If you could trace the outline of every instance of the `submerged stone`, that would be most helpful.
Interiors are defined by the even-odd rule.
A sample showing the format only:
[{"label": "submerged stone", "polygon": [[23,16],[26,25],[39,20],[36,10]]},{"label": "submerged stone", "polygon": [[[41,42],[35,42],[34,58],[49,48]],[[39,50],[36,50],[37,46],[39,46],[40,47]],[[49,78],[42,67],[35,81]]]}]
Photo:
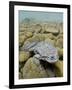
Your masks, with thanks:
[{"label": "submerged stone", "polygon": [[56,43],[56,46],[60,48],[63,48],[63,39],[61,38],[59,38]]},{"label": "submerged stone", "polygon": [[43,78],[47,77],[47,74],[43,67],[40,65],[40,61],[37,59],[33,57],[33,58],[28,59],[28,60],[24,66],[23,69],[23,77],[24,79],[37,78]]},{"label": "submerged stone", "polygon": [[58,35],[59,33],[59,29],[54,27],[49,27],[44,31],[50,33],[51,33],[55,35]]},{"label": "submerged stone", "polygon": [[21,51],[19,53],[19,62],[26,62],[24,61],[28,60],[29,56],[30,58],[30,53],[29,52]]},{"label": "submerged stone", "polygon": [[54,62],[55,68],[54,66],[56,77],[63,77],[63,61],[58,60],[55,64]]}]

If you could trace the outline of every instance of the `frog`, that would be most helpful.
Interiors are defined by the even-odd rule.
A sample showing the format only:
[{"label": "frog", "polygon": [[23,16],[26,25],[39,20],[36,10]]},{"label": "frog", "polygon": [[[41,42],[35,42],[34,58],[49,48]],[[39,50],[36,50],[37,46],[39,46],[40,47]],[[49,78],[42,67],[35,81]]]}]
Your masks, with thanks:
[{"label": "frog", "polygon": [[57,62],[59,58],[58,53],[58,52],[57,48],[53,45],[51,44],[53,43],[43,41],[37,42],[35,42],[35,41],[30,43],[23,45],[25,46],[21,49],[24,50],[31,52],[34,52],[34,57],[38,59],[39,60],[43,60],[48,62],[49,63],[53,63]]}]

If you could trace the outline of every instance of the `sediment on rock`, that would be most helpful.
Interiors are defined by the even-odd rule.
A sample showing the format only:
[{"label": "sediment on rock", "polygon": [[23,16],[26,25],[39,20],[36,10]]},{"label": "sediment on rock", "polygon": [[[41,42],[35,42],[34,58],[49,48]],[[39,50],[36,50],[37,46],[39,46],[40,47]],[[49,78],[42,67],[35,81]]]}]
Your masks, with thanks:
[{"label": "sediment on rock", "polygon": [[47,77],[47,74],[43,67],[41,66],[39,60],[38,60],[35,58],[32,58],[28,59],[28,60],[23,68],[23,78],[26,78],[24,79],[29,78],[42,78]]}]

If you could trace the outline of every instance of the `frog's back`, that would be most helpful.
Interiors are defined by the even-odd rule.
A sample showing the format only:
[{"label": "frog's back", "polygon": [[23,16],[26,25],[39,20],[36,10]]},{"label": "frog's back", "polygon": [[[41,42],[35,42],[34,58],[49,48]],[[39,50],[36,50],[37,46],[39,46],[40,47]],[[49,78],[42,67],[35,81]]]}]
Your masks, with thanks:
[{"label": "frog's back", "polygon": [[47,42],[39,42],[34,48],[41,56],[45,56],[46,57],[47,56],[52,52],[56,50],[54,46],[51,46],[53,45]]}]

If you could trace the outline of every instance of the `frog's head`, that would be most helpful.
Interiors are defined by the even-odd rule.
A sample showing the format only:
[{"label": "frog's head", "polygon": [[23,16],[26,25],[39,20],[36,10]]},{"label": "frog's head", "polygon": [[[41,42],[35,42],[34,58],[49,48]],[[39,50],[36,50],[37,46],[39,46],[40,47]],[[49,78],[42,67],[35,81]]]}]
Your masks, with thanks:
[{"label": "frog's head", "polygon": [[56,63],[54,62],[58,61],[59,58],[57,49],[55,47],[54,49],[50,51],[48,57],[47,56],[46,61],[48,61],[50,63]]},{"label": "frog's head", "polygon": [[53,55],[47,56],[49,57],[43,56],[43,57],[38,54],[37,54],[35,55],[34,56],[34,57],[40,60],[42,60],[46,61],[50,63],[55,63],[58,59],[59,58],[58,55]]},{"label": "frog's head", "polygon": [[51,55],[47,57],[46,60],[47,62],[51,63],[55,63],[59,58],[59,56],[57,55]]}]

